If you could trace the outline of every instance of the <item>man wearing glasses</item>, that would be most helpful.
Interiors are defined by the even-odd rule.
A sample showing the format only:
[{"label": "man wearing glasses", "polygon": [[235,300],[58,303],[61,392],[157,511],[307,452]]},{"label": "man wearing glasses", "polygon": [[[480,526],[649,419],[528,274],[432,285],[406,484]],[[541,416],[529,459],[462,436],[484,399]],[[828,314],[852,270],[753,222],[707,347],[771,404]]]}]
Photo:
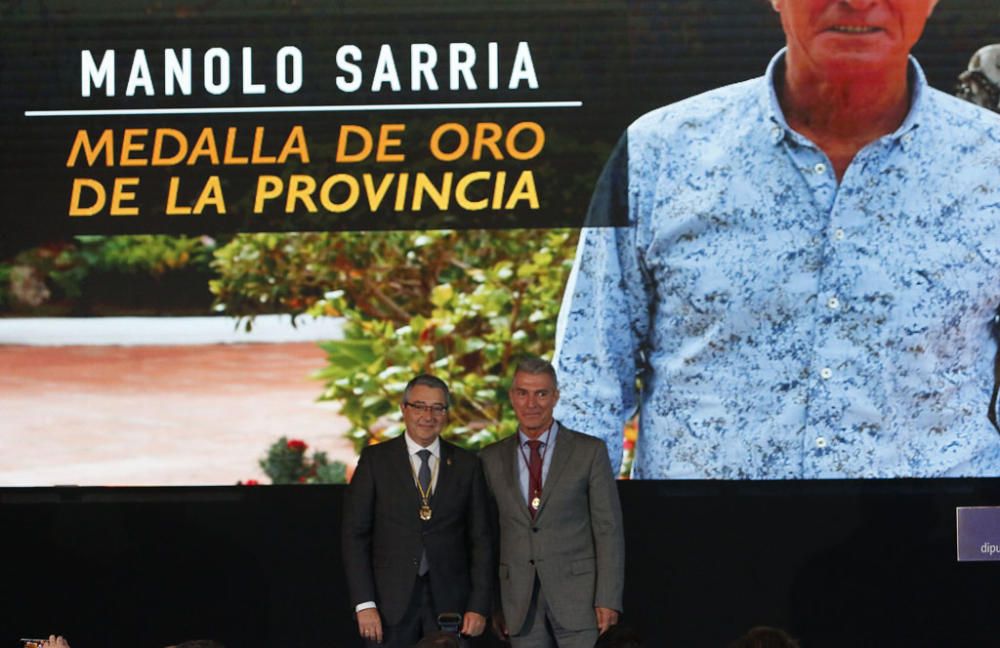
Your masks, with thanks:
[{"label": "man wearing glasses", "polygon": [[462,614],[461,634],[476,636],[484,631],[492,583],[492,552],[485,485],[479,458],[439,438],[448,419],[449,393],[447,385],[435,376],[421,375],[408,382],[400,409],[407,430],[400,437],[364,449],[346,495],[342,528],[343,560],[359,630],[366,646],[382,645],[391,648],[408,648],[438,627],[438,615],[446,613]]},{"label": "man wearing glasses", "polygon": [[542,358],[529,358],[519,363],[508,395],[519,423],[518,433],[484,449],[481,455],[490,493],[498,511],[500,534],[499,585],[504,620],[497,623],[501,633],[509,635],[513,648],[591,648],[601,632],[616,623],[622,604],[624,569],[624,541],[620,504],[605,444],[598,439],[569,430],[553,419],[553,410],[560,397],[554,368]]}]

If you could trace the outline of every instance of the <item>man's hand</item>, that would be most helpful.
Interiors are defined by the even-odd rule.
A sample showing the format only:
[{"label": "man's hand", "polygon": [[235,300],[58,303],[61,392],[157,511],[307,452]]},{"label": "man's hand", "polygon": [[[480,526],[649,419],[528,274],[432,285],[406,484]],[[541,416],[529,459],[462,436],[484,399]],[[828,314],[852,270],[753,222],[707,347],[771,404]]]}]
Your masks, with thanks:
[{"label": "man's hand", "polygon": [[460,633],[466,636],[479,636],[485,630],[486,624],[486,619],[483,615],[469,611],[464,614],[463,623]]},{"label": "man's hand", "polygon": [[619,615],[618,611],[609,608],[599,607],[594,607],[599,633],[602,634],[609,628],[618,622]]},{"label": "man's hand", "polygon": [[506,625],[504,616],[501,610],[497,609],[492,616],[492,627],[495,634],[502,639],[507,639],[509,636],[509,631]]},{"label": "man's hand", "polygon": [[367,608],[357,613],[357,619],[360,635],[365,639],[378,643],[382,643],[383,637],[383,631],[380,616],[376,608]]},{"label": "man's hand", "polygon": [[43,645],[46,648],[70,648],[68,642],[61,636],[50,635],[49,639],[44,642]]}]

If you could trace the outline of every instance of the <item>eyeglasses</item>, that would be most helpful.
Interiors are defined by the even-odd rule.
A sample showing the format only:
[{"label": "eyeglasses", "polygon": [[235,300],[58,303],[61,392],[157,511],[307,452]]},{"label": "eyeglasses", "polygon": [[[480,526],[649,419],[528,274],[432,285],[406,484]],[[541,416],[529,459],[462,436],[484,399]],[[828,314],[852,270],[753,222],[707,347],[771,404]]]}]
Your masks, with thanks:
[{"label": "eyeglasses", "polygon": [[441,404],[428,404],[421,402],[404,402],[404,406],[410,409],[423,413],[429,413],[435,416],[440,416],[448,411],[448,406]]}]

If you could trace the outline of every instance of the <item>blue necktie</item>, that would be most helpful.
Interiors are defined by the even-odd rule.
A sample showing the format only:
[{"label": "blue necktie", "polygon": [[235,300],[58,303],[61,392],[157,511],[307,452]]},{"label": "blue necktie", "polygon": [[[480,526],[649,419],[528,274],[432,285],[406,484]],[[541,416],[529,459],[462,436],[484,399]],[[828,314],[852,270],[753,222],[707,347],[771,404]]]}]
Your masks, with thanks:
[{"label": "blue necktie", "polygon": [[[420,457],[421,463],[418,473],[418,481],[423,493],[429,496],[430,492],[431,478],[431,471],[429,465],[430,451],[426,449],[422,449],[416,454]],[[422,553],[418,570],[418,576],[425,576],[429,570],[429,563],[425,548]]]},{"label": "blue necktie", "polygon": [[421,463],[418,473],[418,479],[423,493],[429,494],[431,479],[431,471],[429,465],[429,459],[431,455],[430,451],[426,449],[422,449],[416,454],[420,457]]}]

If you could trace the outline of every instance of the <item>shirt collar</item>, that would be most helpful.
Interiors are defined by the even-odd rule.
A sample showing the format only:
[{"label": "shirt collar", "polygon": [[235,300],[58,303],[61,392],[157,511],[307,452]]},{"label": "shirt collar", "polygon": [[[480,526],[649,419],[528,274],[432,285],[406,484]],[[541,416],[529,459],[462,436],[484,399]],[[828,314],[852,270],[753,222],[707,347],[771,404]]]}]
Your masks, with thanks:
[{"label": "shirt collar", "polygon": [[[554,419],[548,431],[537,438],[545,444],[552,443],[557,432],[559,425]],[[519,445],[524,446],[531,439],[522,433],[519,427],[518,432]]]},{"label": "shirt collar", "polygon": [[[777,95],[776,83],[784,74],[784,59],[788,48],[781,48],[770,61],[765,74],[766,81],[761,98],[763,112],[773,125],[769,133],[772,143],[777,144],[787,137],[806,143],[803,137],[789,127],[782,111]],[[891,139],[901,139],[904,145],[908,143],[912,137],[909,133],[920,125],[927,110],[927,79],[917,60],[911,55],[909,59],[908,79],[912,90],[910,109],[905,119],[895,132],[887,136]]]},{"label": "shirt collar", "polygon": [[409,455],[415,455],[421,450],[426,449],[430,451],[435,458],[440,458],[440,438],[438,437],[428,446],[426,448],[417,443],[404,432],[404,436],[406,443]]}]

